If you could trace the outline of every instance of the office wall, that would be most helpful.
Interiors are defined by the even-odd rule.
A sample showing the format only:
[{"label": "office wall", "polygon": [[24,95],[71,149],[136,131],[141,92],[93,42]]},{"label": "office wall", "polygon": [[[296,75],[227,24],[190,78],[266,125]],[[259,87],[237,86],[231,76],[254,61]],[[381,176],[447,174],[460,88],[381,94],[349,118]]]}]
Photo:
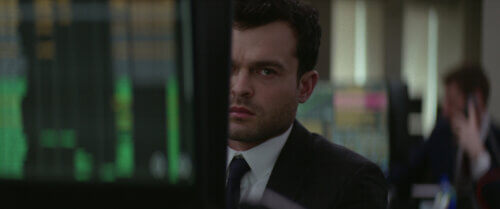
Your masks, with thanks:
[{"label": "office wall", "polygon": [[483,0],[483,9],[482,54],[482,61],[491,81],[492,90],[491,94],[490,109],[492,115],[497,121],[500,120],[500,81],[499,83],[500,75],[500,27],[497,26],[500,24],[500,0]]},{"label": "office wall", "polygon": [[309,0],[312,6],[318,9],[319,15],[319,22],[322,29],[322,34],[317,64],[316,69],[320,75],[320,80],[324,80],[326,81],[330,79],[330,45],[331,37],[330,32],[331,18],[330,19],[331,13],[330,9],[331,1],[319,0]]}]

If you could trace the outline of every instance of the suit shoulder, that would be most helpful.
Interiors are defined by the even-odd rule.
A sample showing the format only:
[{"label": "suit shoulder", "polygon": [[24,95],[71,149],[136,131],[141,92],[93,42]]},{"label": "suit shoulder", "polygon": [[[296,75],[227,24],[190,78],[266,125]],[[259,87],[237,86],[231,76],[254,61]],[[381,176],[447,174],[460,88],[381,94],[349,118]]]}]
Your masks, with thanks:
[{"label": "suit shoulder", "polygon": [[342,146],[333,143],[321,136],[310,132],[298,124],[293,132],[289,145],[294,149],[288,149],[288,153],[293,153],[291,158],[296,160],[301,169],[300,174],[304,180],[304,186],[300,188],[304,195],[302,200],[299,201],[309,208],[375,208],[379,209],[386,208],[387,192],[387,182],[382,172],[378,166],[364,157]]},{"label": "suit shoulder", "polygon": [[326,170],[335,170],[338,174],[339,170],[344,172],[348,175],[355,174],[359,170],[365,167],[374,167],[378,169],[377,165],[359,154],[345,147],[331,142],[319,135],[315,133],[311,134],[312,146],[312,160],[322,166]]}]

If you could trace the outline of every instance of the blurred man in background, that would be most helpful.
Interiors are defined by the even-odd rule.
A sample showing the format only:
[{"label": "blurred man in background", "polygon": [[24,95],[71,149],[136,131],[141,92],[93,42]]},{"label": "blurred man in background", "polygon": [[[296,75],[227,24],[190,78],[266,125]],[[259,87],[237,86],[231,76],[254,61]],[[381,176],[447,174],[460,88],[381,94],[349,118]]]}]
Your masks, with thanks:
[{"label": "blurred man in background", "polygon": [[457,192],[457,208],[478,208],[475,193],[477,181],[487,173],[499,166],[500,154],[500,130],[493,125],[487,109],[490,89],[489,81],[480,66],[466,65],[453,70],[444,78],[445,88],[445,97],[442,104],[442,117],[439,117],[433,132],[415,157],[410,160],[410,171],[411,181],[420,181],[438,183],[444,180],[448,180],[454,185]]}]

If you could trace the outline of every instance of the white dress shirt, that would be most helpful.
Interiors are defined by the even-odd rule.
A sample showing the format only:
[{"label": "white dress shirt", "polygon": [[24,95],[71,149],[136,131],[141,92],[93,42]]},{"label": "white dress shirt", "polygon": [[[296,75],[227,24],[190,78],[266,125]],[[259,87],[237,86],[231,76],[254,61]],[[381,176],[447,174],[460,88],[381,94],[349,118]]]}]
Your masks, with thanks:
[{"label": "white dress shirt", "polygon": [[268,181],[273,168],[281,150],[286,142],[293,126],[293,123],[284,133],[276,137],[270,139],[257,146],[245,151],[238,151],[231,149],[228,145],[227,152],[227,160],[226,173],[230,162],[234,156],[242,155],[250,167],[250,171],[243,176],[240,187],[240,201],[244,201],[252,203],[256,203],[260,201]]}]

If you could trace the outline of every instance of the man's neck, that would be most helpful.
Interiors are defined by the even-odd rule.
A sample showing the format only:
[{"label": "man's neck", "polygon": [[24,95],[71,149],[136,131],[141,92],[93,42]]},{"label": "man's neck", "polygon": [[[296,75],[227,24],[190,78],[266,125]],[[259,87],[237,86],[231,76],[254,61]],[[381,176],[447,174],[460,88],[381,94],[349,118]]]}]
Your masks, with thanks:
[{"label": "man's neck", "polygon": [[268,140],[268,139],[255,142],[243,142],[229,139],[228,142],[228,146],[232,149],[236,151],[245,151],[257,146]]},{"label": "man's neck", "polygon": [[250,142],[233,140],[232,139],[228,139],[228,147],[236,151],[246,151],[251,149],[267,141],[272,140],[278,137],[288,137],[288,136],[290,133],[293,126],[293,122],[289,127],[276,136],[267,138],[268,139],[254,141]]}]

